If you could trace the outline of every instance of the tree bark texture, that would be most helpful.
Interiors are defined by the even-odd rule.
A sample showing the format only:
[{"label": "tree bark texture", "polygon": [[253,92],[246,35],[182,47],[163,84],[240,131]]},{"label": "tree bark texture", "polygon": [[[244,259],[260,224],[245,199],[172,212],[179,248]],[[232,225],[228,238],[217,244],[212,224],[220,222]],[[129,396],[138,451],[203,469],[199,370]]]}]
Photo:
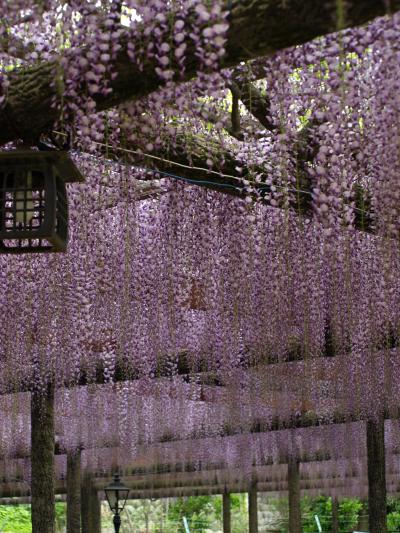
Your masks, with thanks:
[{"label": "tree bark texture", "polygon": [[55,533],[55,478],[54,455],[55,444],[54,431],[54,389],[51,387],[44,393],[33,392],[31,398],[31,492],[32,502],[31,506],[32,518],[32,533]]},{"label": "tree bark texture", "polygon": [[[223,67],[234,66],[241,62],[273,53],[284,48],[304,43],[316,37],[336,31],[338,27],[336,1],[324,2],[317,0],[226,0],[230,26],[227,35],[226,53],[223,59]],[[58,92],[58,84],[53,82],[61,75],[57,62],[53,61],[14,71],[10,76],[7,104],[0,114],[0,145],[21,138],[28,142],[34,142],[41,133],[50,131],[59,117],[59,111],[51,104],[60,100],[61,96]],[[104,110],[130,99],[135,99],[145,96],[158,89],[162,80],[155,74],[156,59],[147,61],[142,71],[133,65],[128,56],[126,42],[114,62],[114,70],[117,74],[116,78],[109,81],[113,92],[106,96],[97,95],[98,110]],[[363,24],[370,20],[387,12],[389,3],[392,11],[400,10],[400,0],[392,0],[388,2],[381,0],[358,0],[349,3],[342,26],[347,27]],[[200,65],[193,42],[187,41],[188,53],[184,81],[195,76]],[[81,91],[85,92],[84,82]]]},{"label": "tree bark texture", "polygon": [[300,496],[300,462],[296,459],[290,458],[288,465],[288,483],[289,517],[289,533],[301,533],[301,519]]},{"label": "tree bark texture", "polygon": [[87,472],[84,476],[81,491],[81,517],[82,533],[101,533],[101,507],[97,492],[93,485],[91,476]]},{"label": "tree bark texture", "polygon": [[253,482],[250,487],[248,494],[248,502],[249,524],[249,533],[258,533],[258,498],[257,483]]},{"label": "tree bark texture", "polygon": [[385,457],[384,424],[384,416],[375,419],[367,420],[367,450],[368,472],[368,483],[369,491],[368,496],[369,518],[369,533],[387,533],[386,486]]},{"label": "tree bark texture", "polygon": [[79,449],[77,451],[68,453],[67,456],[67,533],[81,533],[81,454]]},{"label": "tree bark texture", "polygon": [[332,533],[339,533],[339,502],[337,498],[335,497],[336,498],[332,498]]},{"label": "tree bark texture", "polygon": [[231,533],[231,508],[230,493],[228,492],[224,492],[222,496],[223,500],[223,533]]}]

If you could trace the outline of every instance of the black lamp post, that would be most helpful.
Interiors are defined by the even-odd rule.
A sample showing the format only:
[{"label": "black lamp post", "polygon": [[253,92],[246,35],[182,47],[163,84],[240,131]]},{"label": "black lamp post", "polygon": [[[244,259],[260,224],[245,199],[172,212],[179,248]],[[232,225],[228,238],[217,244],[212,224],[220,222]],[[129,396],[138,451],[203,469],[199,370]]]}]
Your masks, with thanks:
[{"label": "black lamp post", "polygon": [[121,519],[120,515],[124,508],[129,494],[129,488],[123,484],[118,473],[117,472],[114,476],[113,482],[106,486],[104,489],[110,508],[114,516],[113,521],[115,533],[119,533],[120,528],[121,524]]}]

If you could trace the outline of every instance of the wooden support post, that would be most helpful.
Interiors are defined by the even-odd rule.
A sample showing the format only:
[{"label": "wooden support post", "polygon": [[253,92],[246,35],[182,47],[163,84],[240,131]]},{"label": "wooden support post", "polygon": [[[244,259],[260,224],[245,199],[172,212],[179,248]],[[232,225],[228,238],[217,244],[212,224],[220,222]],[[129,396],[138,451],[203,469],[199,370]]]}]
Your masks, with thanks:
[{"label": "wooden support post", "polygon": [[84,475],[81,491],[81,503],[82,533],[101,533],[101,508],[100,501],[98,498],[97,492],[93,485],[91,477],[88,473]]},{"label": "wooden support post", "polygon": [[301,519],[300,496],[300,485],[299,481],[300,473],[300,464],[298,460],[291,458],[288,464],[288,479],[289,513],[289,533],[301,533]]},{"label": "wooden support post", "polygon": [[252,481],[248,494],[248,501],[249,523],[249,533],[258,533],[258,504],[257,483]]},{"label": "wooden support post", "polygon": [[93,489],[91,497],[91,514],[92,530],[88,533],[101,533],[101,503],[96,490]]},{"label": "wooden support post", "polygon": [[339,503],[337,498],[336,497],[332,497],[331,499],[332,503],[332,533],[339,533]]},{"label": "wooden support post", "polygon": [[81,533],[81,456],[80,449],[67,454],[67,533]]},{"label": "wooden support post", "polygon": [[230,493],[228,492],[224,492],[222,498],[223,496],[223,533],[231,533],[231,508]]},{"label": "wooden support post", "polygon": [[369,533],[387,533],[386,488],[385,457],[384,422],[384,416],[375,419],[367,420],[367,450],[368,472],[368,485],[369,489],[368,496],[369,518]]},{"label": "wooden support post", "polygon": [[32,524],[32,533],[55,533],[55,478],[54,455],[55,448],[54,425],[54,389],[50,386],[46,392],[33,392],[31,396],[31,502]]}]

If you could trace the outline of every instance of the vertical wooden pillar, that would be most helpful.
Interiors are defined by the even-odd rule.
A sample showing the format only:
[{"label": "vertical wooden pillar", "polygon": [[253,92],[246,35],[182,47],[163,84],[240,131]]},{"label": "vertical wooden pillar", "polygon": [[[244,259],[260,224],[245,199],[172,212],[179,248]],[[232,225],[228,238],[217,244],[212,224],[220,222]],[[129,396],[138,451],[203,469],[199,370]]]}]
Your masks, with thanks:
[{"label": "vertical wooden pillar", "polygon": [[248,494],[248,501],[249,523],[249,533],[258,533],[258,504],[257,483],[252,481]]},{"label": "vertical wooden pillar", "polygon": [[93,485],[91,477],[88,473],[84,475],[82,484],[81,493],[81,515],[82,533],[101,533],[101,507],[96,490]]},{"label": "vertical wooden pillar", "polygon": [[337,498],[335,497],[331,497],[332,503],[332,533],[339,533],[339,503]]},{"label": "vertical wooden pillar", "polygon": [[289,510],[289,533],[301,533],[301,518],[300,495],[300,462],[296,459],[290,457],[288,465],[288,488]]},{"label": "vertical wooden pillar", "polygon": [[81,456],[80,449],[67,454],[67,533],[81,533]]},{"label": "vertical wooden pillar", "polygon": [[33,392],[31,396],[31,502],[32,524],[32,533],[55,533],[55,478],[54,455],[55,448],[54,425],[54,388],[49,386],[46,392],[41,393],[37,392]]},{"label": "vertical wooden pillar", "polygon": [[101,533],[101,502],[95,489],[93,489],[91,497],[91,514],[92,530],[88,533]]},{"label": "vertical wooden pillar", "polygon": [[384,424],[384,417],[382,416],[376,419],[371,419],[367,421],[367,450],[368,472],[368,485],[369,489],[368,496],[369,518],[369,533],[387,533],[386,488],[385,457]]},{"label": "vertical wooden pillar", "polygon": [[231,508],[230,493],[228,492],[224,492],[222,497],[223,499],[223,533],[231,533]]}]

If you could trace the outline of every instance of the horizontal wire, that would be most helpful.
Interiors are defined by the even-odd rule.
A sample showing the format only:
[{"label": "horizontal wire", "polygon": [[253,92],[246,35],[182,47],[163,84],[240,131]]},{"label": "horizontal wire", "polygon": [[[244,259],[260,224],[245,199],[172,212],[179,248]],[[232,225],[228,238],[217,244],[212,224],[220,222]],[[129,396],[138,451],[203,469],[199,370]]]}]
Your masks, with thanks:
[{"label": "horizontal wire", "polygon": [[[146,157],[183,168],[190,170],[197,170],[222,177],[231,178],[243,184],[243,178],[209,169],[203,167],[187,165],[151,154],[146,153],[142,151],[123,148],[118,146],[112,148],[118,151]],[[311,195],[312,193],[306,190],[289,188],[281,185],[274,185],[275,187],[292,192],[299,192],[304,194]],[[93,144],[104,148],[111,148],[109,145],[98,142],[93,142]],[[55,134],[66,136],[67,135],[61,132],[54,131]],[[259,186],[258,182],[250,181],[248,182]],[[221,185],[214,182],[210,182],[211,185]],[[190,178],[186,178],[180,177],[183,179],[192,179]],[[198,182],[202,182],[204,180],[198,180]],[[158,172],[162,172],[159,169]],[[268,187],[270,185],[264,185]]]},{"label": "horizontal wire", "polygon": [[[222,177],[229,178],[236,180],[240,183],[243,183],[243,178],[219,172],[201,167],[187,165],[174,161],[140,151],[136,150],[128,149],[117,146],[112,148],[113,149],[122,152],[146,157],[183,168],[191,170],[197,170]],[[237,187],[231,184],[219,183],[202,180],[196,180],[192,178],[187,178],[156,169],[150,169],[146,167],[142,169],[149,172],[155,172],[184,181],[195,184],[206,184],[212,186],[217,186],[226,187],[241,191],[243,187]],[[272,186],[285,191],[295,193],[301,193],[312,197],[312,192],[306,190],[291,188],[275,184]],[[249,180],[249,184],[251,184],[259,189],[262,188],[267,189],[271,187],[269,184],[262,184]],[[104,148],[111,148],[110,145],[94,141],[93,144]],[[361,213],[368,214],[368,212],[360,208],[354,206],[353,210]],[[53,131],[53,133],[67,137],[65,133]]]}]

